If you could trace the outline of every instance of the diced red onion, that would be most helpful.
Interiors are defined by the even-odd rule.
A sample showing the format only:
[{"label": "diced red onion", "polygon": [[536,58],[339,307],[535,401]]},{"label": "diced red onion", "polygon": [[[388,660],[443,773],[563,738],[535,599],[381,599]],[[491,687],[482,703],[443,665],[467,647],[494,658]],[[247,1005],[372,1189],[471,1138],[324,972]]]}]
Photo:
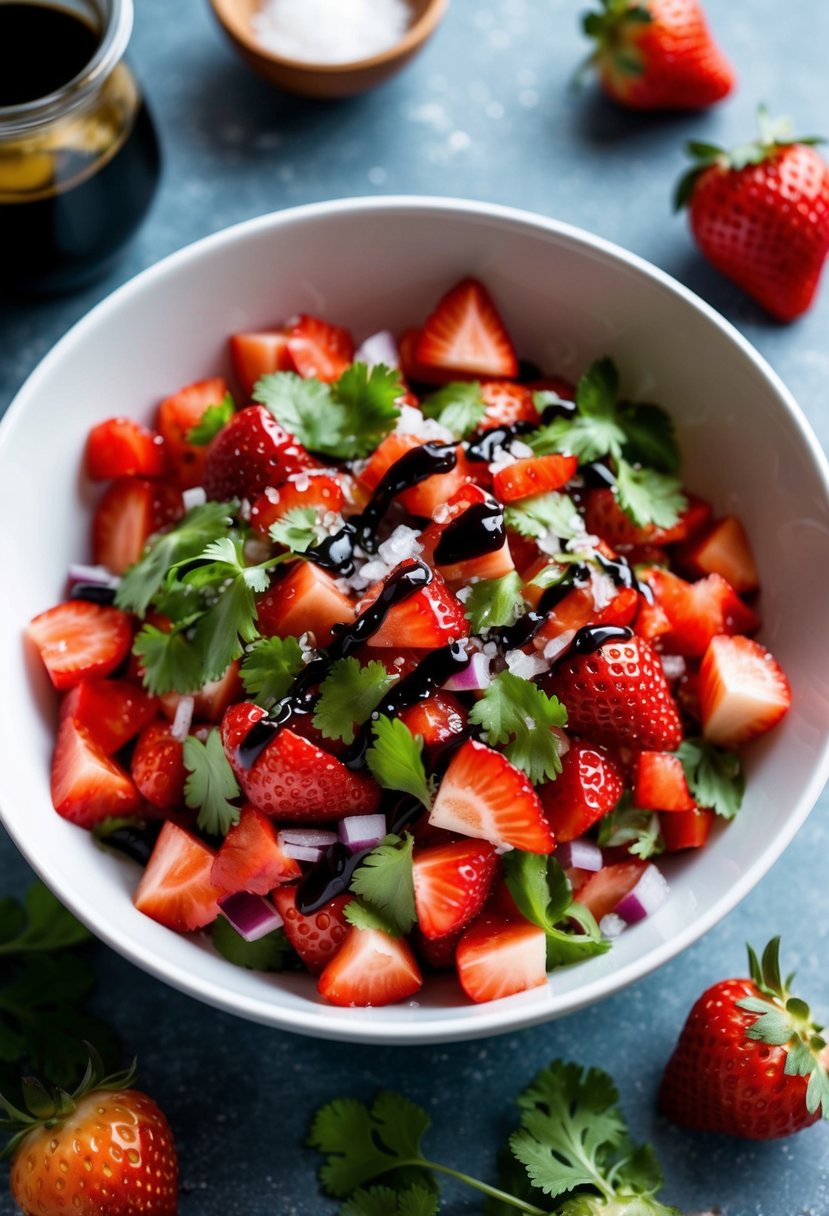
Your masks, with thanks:
[{"label": "diced red onion", "polygon": [[351,853],[355,853],[367,848],[371,848],[378,844],[386,834],[386,820],[384,814],[374,814],[349,816],[340,821],[338,828],[339,840],[348,847]]},{"label": "diced red onion", "polygon": [[542,651],[544,658],[550,663],[562,654],[570,645],[575,636],[576,630],[566,630],[544,643]]},{"label": "diced red onion", "polygon": [[669,886],[661,872],[655,865],[649,865],[642,874],[635,886],[621,899],[614,911],[628,924],[634,924],[656,911],[667,899],[669,892]]},{"label": "diced red onion", "polygon": [[85,584],[102,587],[117,588],[120,583],[121,579],[105,566],[101,565],[89,565],[72,563],[68,568],[67,581],[69,592],[76,584]]},{"label": "diced red onion", "polygon": [[332,844],[337,842],[337,834],[332,831],[308,828],[309,829],[284,829],[278,833],[278,840],[279,846],[285,855],[298,861],[315,862],[321,860],[327,848]]},{"label": "diced red onion", "polygon": [[354,362],[364,363],[370,368],[381,363],[390,368],[398,368],[400,364],[399,352],[395,338],[390,331],[379,331],[366,338],[355,353]]},{"label": "diced red onion", "polygon": [[490,658],[482,652],[475,652],[466,668],[452,676],[442,686],[445,690],[465,692],[482,690],[488,687],[492,680],[490,672]]},{"label": "diced red onion", "polygon": [[592,841],[584,840],[575,840],[573,841],[559,844],[556,849],[556,858],[565,869],[576,869],[593,872],[601,871],[603,864],[603,857],[601,849]]},{"label": "diced red onion", "polygon": [[608,913],[599,921],[599,928],[603,937],[607,940],[613,940],[619,936],[627,927],[627,922],[618,915],[614,913]]},{"label": "diced red onion", "polygon": [[189,734],[194,712],[194,698],[190,696],[181,696],[177,703],[170,731],[172,737],[177,741],[183,744]]},{"label": "diced red onion", "polygon": [[182,495],[183,506],[186,512],[197,506],[203,505],[207,500],[205,489],[201,486],[195,486],[183,490]]},{"label": "diced red onion", "polygon": [[270,901],[264,897],[246,892],[238,892],[219,899],[218,903],[222,913],[234,929],[248,942],[255,942],[283,925],[283,919]]}]

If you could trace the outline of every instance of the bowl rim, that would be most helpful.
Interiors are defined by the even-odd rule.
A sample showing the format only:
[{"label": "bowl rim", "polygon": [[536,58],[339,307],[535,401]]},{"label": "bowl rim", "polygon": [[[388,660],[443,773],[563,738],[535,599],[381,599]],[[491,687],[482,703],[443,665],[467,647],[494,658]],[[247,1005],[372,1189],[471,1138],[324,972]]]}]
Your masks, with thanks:
[{"label": "bowl rim", "polygon": [[[440,1010],[421,1009],[422,1020],[393,1025],[375,1021],[373,1009],[347,1011],[355,1016],[337,1022],[325,1006],[296,1010],[283,1008],[278,1000],[242,995],[213,980],[180,972],[172,961],[137,943],[121,941],[83,889],[64,894],[48,863],[38,858],[31,842],[13,829],[0,804],[0,820],[31,867],[94,934],[134,964],[175,988],[221,1010],[281,1029],[330,1040],[391,1044],[446,1043],[517,1031],[575,1011],[622,990],[660,967],[692,945],[742,901],[783,852],[809,814],[829,776],[829,746],[827,742],[801,796],[778,831],[730,887],[679,933],[611,974],[598,977],[570,995],[555,1009],[546,1004],[514,1004],[510,997],[487,1006],[470,1006],[470,1017],[443,1018]],[[486,202],[436,196],[394,195],[331,199],[261,215],[217,231],[171,253],[143,270],[98,302],[68,330],[44,356],[18,390],[0,423],[0,464],[30,397],[67,351],[108,313],[213,249],[247,240],[251,235],[335,216],[383,211],[427,213],[488,219],[520,229],[546,232],[604,260],[630,268],[701,313],[735,345],[775,391],[809,452],[829,504],[829,462],[796,400],[764,358],[734,326],[683,284],[636,254],[576,226],[526,210]]]},{"label": "bowl rim", "polygon": [[401,38],[386,49],[368,57],[331,63],[293,58],[281,55],[264,46],[249,30],[247,25],[240,17],[234,0],[210,0],[211,6],[219,22],[235,40],[245,47],[249,54],[265,62],[300,73],[333,77],[368,71],[388,64],[410,53],[430,37],[445,15],[449,0],[428,0],[422,14],[410,24]]}]

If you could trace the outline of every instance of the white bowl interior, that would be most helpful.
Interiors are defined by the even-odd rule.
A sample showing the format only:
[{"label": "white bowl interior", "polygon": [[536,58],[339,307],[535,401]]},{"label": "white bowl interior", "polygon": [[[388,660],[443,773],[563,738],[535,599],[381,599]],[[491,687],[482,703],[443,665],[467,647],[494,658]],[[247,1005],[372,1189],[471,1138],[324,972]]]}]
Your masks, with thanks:
[{"label": "white bowl interior", "polygon": [[[829,501],[825,460],[791,397],[751,347],[710,309],[670,279],[615,247],[551,221],[481,204],[388,198],[323,204],[262,218],[219,234],[164,261],[115,293],[73,329],[30,377],[0,428],[0,475],[7,522],[2,541],[4,579],[0,627],[0,807],[9,832],[44,879],[97,934],[141,966],[208,1002],[260,1021],[323,1037],[376,1041],[436,1041],[480,1036],[538,1022],[580,1007],[640,977],[688,945],[741,899],[778,856],[813,805],[828,772],[829,649],[823,644],[825,605],[829,600]],[[749,790],[741,814],[700,853],[670,862],[671,898],[658,913],[625,934],[605,957],[553,974],[546,989],[482,1006],[468,1005],[452,980],[428,984],[416,1002],[382,1009],[344,1010],[324,1005],[307,976],[262,976],[230,966],[200,937],[179,937],[136,912],[129,901],[137,870],[96,848],[88,835],[56,816],[48,795],[55,701],[38,661],[24,651],[20,633],[28,619],[60,598],[68,562],[86,559],[92,490],[78,472],[85,433],[92,423],[118,412],[149,420],[159,399],[189,381],[226,370],[226,337],[235,330],[264,326],[303,310],[349,325],[358,340],[379,327],[400,330],[422,319],[444,289],[468,273],[490,286],[520,352],[549,370],[575,377],[592,358],[606,353],[618,360],[627,394],[661,402],[677,421],[686,485],[712,500],[719,512],[738,511],[751,535],[762,577],[763,639],[780,659],[794,687],[793,706],[781,729],[748,750]]]}]

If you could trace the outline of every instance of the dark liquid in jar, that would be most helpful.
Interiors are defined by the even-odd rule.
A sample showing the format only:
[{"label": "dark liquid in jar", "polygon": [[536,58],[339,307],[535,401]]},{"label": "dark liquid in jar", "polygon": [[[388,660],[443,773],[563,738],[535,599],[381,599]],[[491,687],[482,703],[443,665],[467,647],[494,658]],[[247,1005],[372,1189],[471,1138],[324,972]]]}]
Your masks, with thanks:
[{"label": "dark liquid in jar", "polygon": [[[84,147],[84,139],[62,142],[57,119],[56,137],[41,145],[35,134],[31,157],[40,157],[45,179],[33,189],[14,188],[20,177],[11,174],[0,145],[0,293],[61,291],[78,286],[104,271],[141,222],[152,200],[160,173],[160,153],[154,125],[140,97],[133,107],[126,107],[122,127],[109,146]],[[100,35],[76,14],[42,4],[0,3],[0,106],[19,105],[53,93],[85,70],[99,45]],[[114,69],[129,81],[129,94],[135,98],[134,85],[124,64]],[[98,102],[94,98],[84,104],[93,115]]]}]

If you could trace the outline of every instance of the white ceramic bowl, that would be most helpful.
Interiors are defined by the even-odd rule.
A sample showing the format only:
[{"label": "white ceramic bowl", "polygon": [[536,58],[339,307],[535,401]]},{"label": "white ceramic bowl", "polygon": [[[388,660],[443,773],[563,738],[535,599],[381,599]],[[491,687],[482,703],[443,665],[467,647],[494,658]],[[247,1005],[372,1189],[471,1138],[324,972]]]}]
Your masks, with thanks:
[{"label": "white ceramic bowl", "polygon": [[[537,1023],[594,1002],[653,970],[697,939],[744,897],[780,854],[815,802],[829,771],[829,652],[824,635],[829,596],[829,481],[826,461],[791,395],[749,344],[710,308],[669,277],[624,251],[574,228],[532,215],[472,202],[394,198],[329,202],[263,217],[209,237],[144,272],[99,305],[61,340],[25,384],[0,427],[0,474],[6,518],[2,541],[3,596],[0,605],[0,802],[4,823],[24,854],[49,885],[95,933],[138,965],[200,999],[263,1023],[328,1038],[385,1042],[443,1041],[478,1037]],[[378,1009],[340,1009],[323,1004],[308,977],[259,975],[231,966],[202,938],[178,936],[136,912],[129,898],[138,873],[133,866],[97,849],[88,834],[57,817],[50,803],[48,782],[56,703],[38,663],[25,655],[20,633],[30,617],[60,599],[68,561],[86,559],[91,491],[78,474],[87,427],[114,412],[150,419],[157,401],[182,384],[224,371],[227,334],[275,322],[297,311],[315,312],[350,326],[358,339],[379,328],[401,329],[423,317],[449,284],[471,273],[490,287],[521,353],[549,370],[574,377],[594,358],[607,352],[620,364],[627,393],[665,404],[677,422],[686,485],[712,500],[719,512],[739,512],[751,535],[762,577],[762,638],[782,662],[794,688],[794,704],[782,727],[747,750],[748,791],[741,814],[702,851],[668,864],[672,896],[658,913],[623,935],[606,956],[552,975],[547,988],[477,1007],[465,1002],[452,981],[428,982],[417,1003]]]}]

